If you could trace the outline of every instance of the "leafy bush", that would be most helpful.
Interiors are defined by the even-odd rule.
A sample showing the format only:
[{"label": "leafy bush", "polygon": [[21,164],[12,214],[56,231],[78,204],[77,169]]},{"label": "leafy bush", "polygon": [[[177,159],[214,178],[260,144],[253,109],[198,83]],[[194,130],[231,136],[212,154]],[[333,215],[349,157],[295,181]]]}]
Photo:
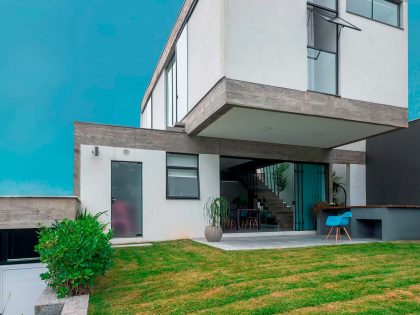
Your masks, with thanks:
[{"label": "leafy bush", "polygon": [[105,275],[106,270],[110,268],[111,264],[112,249],[109,242],[112,237],[112,231],[104,232],[106,225],[99,222],[98,218],[103,213],[93,216],[85,211],[78,214],[75,220],[66,219],[55,223],[51,228],[44,227],[40,229],[39,236],[39,244],[34,248],[40,255],[41,261],[47,265],[47,271],[41,275],[41,279],[46,280],[47,284],[56,290],[59,298],[69,295],[80,295],[88,293],[96,277]]}]

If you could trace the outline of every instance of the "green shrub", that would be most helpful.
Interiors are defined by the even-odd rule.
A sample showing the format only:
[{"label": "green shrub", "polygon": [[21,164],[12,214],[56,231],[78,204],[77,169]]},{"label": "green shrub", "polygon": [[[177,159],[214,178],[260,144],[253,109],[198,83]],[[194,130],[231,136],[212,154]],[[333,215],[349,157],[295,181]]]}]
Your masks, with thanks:
[{"label": "green shrub", "polygon": [[111,264],[112,249],[109,242],[112,237],[112,231],[104,232],[106,225],[99,222],[98,218],[101,214],[94,216],[89,214],[85,211],[78,214],[77,218],[73,220],[66,219],[55,223],[53,226],[48,228],[44,227],[40,229],[39,236],[39,244],[34,248],[40,255],[41,261],[47,265],[47,271],[41,275],[41,279],[46,280],[47,284],[56,290],[59,298],[69,295],[80,295],[88,293],[96,277],[105,275],[106,270],[110,268]]}]

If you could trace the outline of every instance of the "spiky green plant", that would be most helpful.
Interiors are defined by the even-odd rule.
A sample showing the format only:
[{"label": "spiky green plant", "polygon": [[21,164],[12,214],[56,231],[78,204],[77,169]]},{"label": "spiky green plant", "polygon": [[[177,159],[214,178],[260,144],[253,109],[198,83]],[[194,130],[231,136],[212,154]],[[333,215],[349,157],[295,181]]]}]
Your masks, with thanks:
[{"label": "spiky green plant", "polygon": [[228,201],[223,197],[210,197],[207,202],[204,208],[204,215],[208,226],[222,226],[226,223],[227,217],[228,219],[230,209]]}]

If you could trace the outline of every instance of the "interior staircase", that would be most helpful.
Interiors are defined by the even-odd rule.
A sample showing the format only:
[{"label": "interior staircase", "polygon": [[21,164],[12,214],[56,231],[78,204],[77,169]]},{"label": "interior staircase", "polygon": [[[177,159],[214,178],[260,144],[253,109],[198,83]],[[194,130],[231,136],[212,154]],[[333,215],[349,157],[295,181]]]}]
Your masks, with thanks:
[{"label": "interior staircase", "polygon": [[272,217],[276,219],[279,229],[284,230],[293,230],[293,211],[289,205],[285,202],[271,189],[266,185],[261,175],[253,173],[244,174],[238,172],[236,174],[240,181],[247,189],[254,190],[255,195],[257,200],[263,208],[265,210],[270,213]]},{"label": "interior staircase", "polygon": [[269,188],[261,180],[257,180],[257,192],[256,190],[257,199],[266,211],[267,210],[277,221],[279,229],[289,230],[293,230],[293,212],[290,206],[280,198]]}]

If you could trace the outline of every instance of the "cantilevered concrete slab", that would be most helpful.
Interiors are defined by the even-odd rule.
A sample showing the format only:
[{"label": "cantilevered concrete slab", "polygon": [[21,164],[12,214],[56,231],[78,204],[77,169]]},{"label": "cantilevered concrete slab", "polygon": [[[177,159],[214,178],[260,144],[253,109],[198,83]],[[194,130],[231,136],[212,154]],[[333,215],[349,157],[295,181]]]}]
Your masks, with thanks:
[{"label": "cantilevered concrete slab", "polygon": [[342,98],[318,93],[300,91],[222,78],[213,88],[195,107],[183,120],[187,134],[209,137],[226,138],[240,140],[247,140],[327,148],[335,147],[408,126],[406,108]]}]

